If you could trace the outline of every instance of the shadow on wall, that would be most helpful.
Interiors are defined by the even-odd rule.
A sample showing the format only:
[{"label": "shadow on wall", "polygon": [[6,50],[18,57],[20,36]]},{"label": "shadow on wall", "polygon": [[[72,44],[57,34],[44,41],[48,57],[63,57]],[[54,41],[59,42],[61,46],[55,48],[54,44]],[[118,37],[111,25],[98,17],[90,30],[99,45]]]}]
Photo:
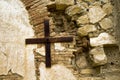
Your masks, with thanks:
[{"label": "shadow on wall", "polygon": [[115,15],[114,19],[115,23],[114,24],[115,26],[116,38],[117,39],[119,44],[118,43],[119,47],[120,50],[120,6],[119,8],[120,4],[120,0],[113,0],[113,3],[115,7],[114,10],[114,17]]}]

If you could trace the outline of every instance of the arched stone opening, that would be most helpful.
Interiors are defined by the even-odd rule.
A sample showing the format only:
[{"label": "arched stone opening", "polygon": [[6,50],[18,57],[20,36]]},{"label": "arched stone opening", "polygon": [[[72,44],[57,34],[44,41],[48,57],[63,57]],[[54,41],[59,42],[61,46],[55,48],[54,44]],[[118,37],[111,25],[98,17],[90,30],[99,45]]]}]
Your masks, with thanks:
[{"label": "arched stone opening", "polygon": [[[104,0],[106,1],[100,0],[100,3],[99,0],[90,0],[92,1],[85,0],[85,3],[80,0],[71,0],[76,4],[83,3],[82,4],[86,10],[87,11],[89,12],[91,10],[92,13],[92,9],[98,9],[98,13],[100,13],[100,15],[96,13],[99,17],[95,17],[94,16],[96,15],[92,14],[94,15],[91,14],[87,15],[84,13],[82,14],[78,12],[74,13],[74,11],[72,14],[72,10],[74,10],[74,9],[73,5],[72,7],[67,9],[65,13],[64,11],[66,10],[59,10],[67,7],[60,7],[61,4],[55,4],[54,1],[58,1],[56,0],[50,0],[54,3],[50,3],[49,5],[49,2],[46,4],[49,10],[49,12],[51,12],[49,16],[51,21],[51,28],[52,32],[51,33],[53,37],[56,36],[69,35],[68,25],[71,26],[70,29],[76,28],[75,30],[76,32],[72,31],[70,32],[72,33],[75,38],[76,41],[78,41],[77,43],[73,43],[75,44],[73,45],[78,47],[78,49],[74,50],[76,51],[74,52],[79,54],[82,51],[79,49],[81,45],[80,46],[82,39],[81,41],[81,36],[85,36],[85,38],[87,33],[88,35],[87,36],[90,39],[86,38],[89,40],[91,40],[90,45],[92,45],[92,49],[89,45],[91,53],[91,54],[89,55],[87,53],[87,58],[90,56],[91,56],[92,60],[93,58],[94,60],[93,62],[96,64],[94,64],[95,66],[93,67],[91,68],[95,68],[97,69],[99,68],[94,67],[97,65],[98,66],[99,64],[101,69],[102,69],[101,66],[102,65],[106,64],[106,57],[107,59],[108,54],[106,53],[110,53],[111,48],[115,50],[110,54],[110,58],[108,59],[111,60],[112,56],[111,56],[113,53],[117,54],[119,54],[119,51],[116,53],[116,48],[118,48],[116,44],[116,41],[114,41],[113,37],[115,38],[115,34],[114,34],[116,31],[118,42],[119,40],[119,29],[118,29],[119,27],[114,25],[119,24],[118,20],[115,18],[119,18],[114,16],[119,15],[117,14],[113,15],[113,13],[112,9],[114,5],[114,3],[112,2],[118,3],[118,2],[110,0]],[[87,63],[84,61],[83,60],[87,60],[84,58],[86,57],[81,57],[86,55],[79,55],[81,56],[79,61],[72,65],[76,66],[79,66],[78,70],[82,66],[83,68],[85,64],[85,67]],[[98,63],[95,62],[95,58],[94,56],[99,56],[97,55],[92,53],[96,53],[100,50],[102,54],[103,53],[104,53],[102,57],[105,56],[107,56],[103,59],[103,63],[98,61]],[[39,21],[36,21],[35,20],[35,25],[36,26],[34,29],[41,29],[41,30],[43,29],[42,25],[43,23],[40,24]],[[37,37],[43,37],[42,31],[40,33],[38,30],[38,33],[36,31]],[[107,40],[103,40],[102,38],[100,39],[98,36],[105,36],[104,35],[109,37],[106,37],[106,39]],[[84,33],[85,28],[80,28],[81,27],[82,27],[87,24],[89,24],[85,27],[88,28]],[[31,5],[30,5],[26,7],[27,10],[32,9]],[[40,4],[38,0],[38,2],[34,1],[31,1],[32,4],[36,3]],[[91,19],[90,21],[90,23],[88,18],[89,15],[91,15],[92,17],[90,17]],[[44,17],[42,16],[39,17],[39,19],[44,19],[44,18],[46,15]],[[111,41],[107,43],[105,43],[104,42],[108,40],[110,39]],[[93,73],[91,70],[90,74],[95,74],[93,70]],[[88,30],[89,28],[87,27],[91,27],[92,29],[93,30]],[[99,39],[102,40],[104,41],[99,43]],[[75,34],[80,35],[80,37],[77,36],[76,38],[75,36],[77,35]],[[111,44],[114,44],[116,45],[111,47]],[[63,3],[62,6],[66,5],[66,3]],[[56,5],[58,10],[53,10],[57,8],[55,7]],[[68,32],[68,34],[64,34],[64,32]],[[112,65],[115,63],[111,62],[111,66]],[[112,23],[112,21],[115,21],[115,23]],[[104,25],[106,24],[110,25],[108,26]],[[98,41],[94,43],[94,39],[96,41]],[[81,63],[82,63],[82,61],[83,61],[83,67]],[[80,8],[82,6],[77,6],[78,7]],[[89,72],[90,69],[88,69],[88,74]],[[92,61],[87,61],[89,62],[91,63]],[[37,8],[35,7],[33,6],[33,8]],[[106,10],[105,12],[104,14],[104,10]],[[65,16],[66,14],[67,12],[67,16]],[[100,45],[102,44],[102,48]],[[84,75],[84,71],[83,69],[83,73]],[[86,33],[86,31],[87,31],[89,32]],[[46,10],[46,9],[47,8],[43,9]],[[77,15],[74,14],[78,13],[77,14]],[[77,18],[78,16],[79,18],[79,19]],[[86,21],[83,20],[87,19],[86,20]],[[37,24],[36,22],[37,22],[39,23]],[[77,31],[79,32],[77,33],[76,33]],[[93,52],[96,51],[98,51],[97,52]],[[115,60],[114,58],[113,62]],[[96,6],[98,7],[93,7]],[[77,21],[75,20],[78,19]],[[34,23],[31,24],[33,24],[34,26]],[[37,27],[36,24],[38,25]],[[63,27],[58,27],[61,26]],[[114,28],[117,27],[118,27],[118,28]],[[79,27],[79,30],[76,29],[78,29]],[[113,39],[113,41],[111,40],[112,39]],[[106,44],[107,44],[107,48],[106,45]],[[74,51],[73,49],[73,51],[72,54]],[[39,72],[38,74],[40,75]],[[75,4],[75,8],[76,6]],[[117,9],[116,7],[115,9]],[[60,20],[59,18],[60,16]],[[115,19],[113,19],[114,17]],[[31,21],[32,22],[32,18]],[[58,23],[57,21],[58,19]],[[72,26],[73,24],[73,28]],[[67,25],[67,29],[66,27]],[[85,41],[84,39],[83,41]],[[103,45],[105,44],[105,46]],[[118,61],[117,63],[119,63]],[[77,65],[75,64],[77,63]],[[87,70],[86,68],[85,70]],[[42,3],[42,0],[41,1]],[[61,1],[62,3],[62,0]],[[28,2],[29,4],[29,1]],[[77,2],[74,2],[75,1]],[[94,2],[95,1],[97,2]],[[83,17],[80,17],[81,16]],[[73,18],[70,18],[71,17]],[[82,22],[83,21],[85,22]],[[107,23],[104,23],[105,22]],[[98,40],[97,39],[98,37]],[[99,47],[96,47],[97,46]],[[79,52],[76,52],[77,51]],[[96,59],[97,61],[97,58]],[[54,60],[55,62],[55,59]],[[59,59],[58,60],[59,62]],[[100,69],[99,70],[100,72]]]},{"label": "arched stone opening", "polygon": [[[52,44],[52,50],[53,55],[52,57],[53,61],[52,65],[54,65],[56,65],[51,68],[51,70],[47,70],[44,66],[44,64],[39,65],[41,64],[39,63],[44,62],[44,52],[40,52],[45,50],[44,49],[43,45],[38,45],[36,50],[34,51],[35,55],[32,54],[33,50],[35,47],[30,46],[29,48],[29,45],[27,49],[27,53],[25,56],[28,58],[23,58],[27,60],[25,63],[26,66],[23,67],[26,69],[18,69],[20,65],[16,66],[18,67],[12,68],[13,73],[14,72],[19,74],[25,76],[25,80],[36,80],[42,79],[42,80],[50,78],[54,80],[55,73],[56,74],[57,74],[61,71],[68,71],[72,76],[72,80],[76,79],[72,75],[73,73],[75,77],[79,79],[86,79],[82,76],[84,75],[88,77],[89,75],[90,79],[97,78],[92,76],[97,73],[95,72],[98,68],[105,69],[106,66],[101,68],[101,65],[105,65],[106,63],[106,54],[107,53],[111,53],[107,55],[108,60],[112,60],[113,55],[117,59],[117,62],[114,58],[114,62],[110,62],[110,64],[114,66],[117,63],[119,63],[119,60],[118,56],[113,54],[114,53],[116,54],[118,50],[117,51],[118,46],[109,46],[108,43],[104,43],[108,45],[103,47],[99,46],[105,42],[100,43],[99,44],[99,39],[104,40],[100,37],[103,36],[105,35],[107,36],[105,41],[109,39],[113,39],[114,38],[109,35],[116,36],[113,34],[115,30],[111,29],[111,28],[111,19],[113,18],[113,14],[111,14],[111,9],[109,8],[108,9],[108,13],[106,13],[102,12],[104,8],[108,7],[112,7],[109,5],[111,1],[112,0],[71,0],[73,4],[68,6],[68,3],[56,4],[54,1],[61,1],[62,3],[62,0],[53,0],[53,3],[47,4],[49,3],[48,1],[50,0],[21,0],[24,4],[29,14],[30,23],[33,25],[33,28],[35,32],[35,37],[43,37],[43,27],[44,29],[43,22],[44,18],[48,16],[49,12],[47,10],[46,6],[51,9],[50,11],[51,12],[49,16],[50,20],[51,30],[51,35],[52,37],[59,36],[66,36],[70,35],[74,36],[75,41],[73,42],[75,43],[64,44],[60,43],[56,44]],[[115,20],[115,24],[114,26],[118,41],[119,41],[119,9],[118,4],[119,6],[119,0],[114,0],[115,3],[114,3],[116,11],[114,16],[116,16],[114,22]],[[87,13],[91,13],[88,11],[92,11],[94,9],[100,11],[101,11],[99,18],[98,17],[94,18],[94,21],[91,17],[91,21],[89,23],[88,15],[85,14]],[[90,41],[90,40],[97,41],[96,43],[92,42],[89,44],[93,47],[87,46],[91,49],[87,52],[88,48],[87,47],[84,51],[85,53],[80,54],[82,50],[81,45],[82,47],[86,47],[86,43]],[[82,3],[82,9],[84,5],[84,7],[86,11],[87,12],[83,14],[79,13],[79,9],[74,11],[74,9],[77,8],[81,8],[80,4]],[[30,35],[26,34],[27,35],[22,38],[25,39],[28,37],[32,37]],[[51,11],[57,5],[57,7],[58,11],[53,10],[54,12]],[[67,75],[63,75],[62,76],[69,80],[70,80],[68,77],[66,72]],[[36,62],[35,60],[36,69],[34,69],[34,55]],[[91,62],[95,63],[93,66],[87,64],[90,62],[91,64]],[[11,68],[5,71],[11,73],[11,71]],[[21,59],[19,58],[14,58],[19,60],[13,63],[16,63]],[[109,26],[104,25],[104,21],[108,24]],[[86,60],[89,56],[92,59],[89,61],[90,59]],[[66,12],[63,12],[66,10],[60,10],[66,8],[67,8]],[[27,23],[28,25],[26,26],[31,26],[28,21]],[[0,57],[5,55],[7,55],[2,53]],[[61,78],[57,77],[57,79],[63,80]],[[7,0],[6,1],[13,3],[12,2],[12,1]],[[7,57],[2,60],[6,61]],[[24,40],[19,40],[24,43]],[[100,52],[99,55],[95,54],[99,52]],[[18,54],[13,55],[18,57]],[[25,20],[23,19],[18,19],[23,21]],[[15,36],[18,40],[18,37],[14,35],[12,36]],[[11,48],[9,51],[13,52]],[[78,59],[77,62],[73,60]],[[6,0],[4,0],[0,0],[4,2]],[[94,14],[98,14],[95,12],[93,15],[95,16]],[[100,60],[100,57],[102,57],[102,60]],[[64,67],[59,65],[62,65],[60,64],[64,65]],[[60,5],[64,6],[61,8]],[[28,15],[27,13],[27,15],[26,14],[28,20]],[[17,47],[16,48],[19,46],[16,43]],[[75,56],[80,56],[79,58]],[[110,9],[110,13],[109,14],[109,9]],[[19,71],[17,72],[16,71],[16,69]],[[99,38],[99,34],[101,34]],[[30,49],[30,53],[29,55],[29,51]],[[108,57],[110,54],[110,58]],[[78,13],[76,12],[75,11],[78,11]],[[92,29],[88,28],[91,27]],[[63,0],[64,1],[66,1],[67,0]],[[108,23],[106,22],[110,22],[110,23]],[[25,31],[26,32],[28,28]],[[21,36],[21,35],[22,34],[18,35]],[[25,48],[25,47],[26,46],[22,47]],[[60,69],[63,68],[63,70]],[[107,69],[106,69],[106,70],[110,71]],[[109,1],[110,1],[110,2],[106,2]],[[90,4],[93,3],[95,4]],[[112,5],[113,7],[113,2]],[[84,36],[85,38],[82,37]],[[0,46],[3,47],[5,46]],[[18,53],[20,52],[19,50]],[[57,65],[54,64],[59,64]],[[80,73],[75,73],[78,72]],[[52,75],[53,77],[50,76]],[[23,31],[24,32],[24,28]],[[40,57],[39,56],[40,53]]]}]

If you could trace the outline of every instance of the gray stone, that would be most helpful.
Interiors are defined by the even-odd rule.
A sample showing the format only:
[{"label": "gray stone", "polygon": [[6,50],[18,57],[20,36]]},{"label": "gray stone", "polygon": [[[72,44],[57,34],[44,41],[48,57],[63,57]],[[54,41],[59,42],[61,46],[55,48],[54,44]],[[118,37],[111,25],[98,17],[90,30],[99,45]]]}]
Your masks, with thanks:
[{"label": "gray stone", "polygon": [[90,38],[90,45],[94,47],[95,46],[107,45],[112,44],[116,44],[116,41],[114,37],[109,34],[105,32],[103,33],[101,33],[98,37]]},{"label": "gray stone", "polygon": [[113,27],[113,23],[111,19],[109,18],[104,18],[103,20],[99,22],[99,23],[101,27],[102,28],[106,30]]},{"label": "gray stone", "polygon": [[69,6],[74,5],[74,0],[55,0],[56,5],[56,9],[59,10],[64,10]]},{"label": "gray stone", "polygon": [[96,23],[100,21],[100,20],[106,16],[106,14],[103,9],[99,6],[91,6],[88,13],[89,18],[91,23]]},{"label": "gray stone", "polygon": [[76,65],[80,68],[86,68],[88,65],[85,55],[81,55],[77,61],[76,59]]},{"label": "gray stone", "polygon": [[89,23],[89,20],[88,15],[84,15],[80,17],[77,19],[77,25],[85,24]]},{"label": "gray stone", "polygon": [[91,59],[93,63],[93,66],[97,66],[106,64],[107,62],[107,57],[104,51],[103,47],[96,47],[92,49],[89,53]]},{"label": "gray stone", "polygon": [[68,7],[65,12],[67,15],[72,16],[76,14],[78,14],[82,12],[83,10],[81,6],[79,5],[74,5],[69,7]]},{"label": "gray stone", "polygon": [[84,26],[79,28],[77,32],[79,34],[77,35],[84,36],[88,35],[89,32],[92,32],[97,30],[95,26],[96,25],[86,25]]}]

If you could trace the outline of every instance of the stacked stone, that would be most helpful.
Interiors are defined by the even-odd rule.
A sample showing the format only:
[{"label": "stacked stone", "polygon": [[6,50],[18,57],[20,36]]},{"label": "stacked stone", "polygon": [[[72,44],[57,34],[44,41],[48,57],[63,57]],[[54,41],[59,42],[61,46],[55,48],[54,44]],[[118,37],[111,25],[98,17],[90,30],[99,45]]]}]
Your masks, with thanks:
[{"label": "stacked stone", "polygon": [[[73,65],[81,70],[81,74],[93,73],[94,75],[94,71],[90,69],[81,69],[87,67],[89,66],[89,65],[86,59],[86,54],[83,53],[89,53],[88,57],[89,56],[92,62],[92,66],[98,66],[103,65],[107,63],[107,58],[103,48],[104,45],[112,44],[116,44],[114,34],[113,16],[112,14],[113,10],[113,6],[110,1],[111,0],[51,0],[51,2],[48,2],[47,5],[48,10],[51,12],[50,17],[50,24],[52,24],[50,27],[52,31],[50,32],[53,34],[49,34],[53,37],[60,36],[67,36],[71,35],[76,37],[75,38],[74,44],[75,42],[74,48],[77,48],[70,51],[66,51],[69,49],[70,49],[70,45],[69,45],[62,43],[55,43],[54,46],[55,48],[52,49],[52,64],[56,64],[55,63],[59,64],[63,64],[68,67],[71,63],[71,61]],[[45,6],[47,4],[42,4],[43,0],[39,1],[35,0],[37,1],[31,1],[32,3],[36,3],[31,6],[29,4],[27,8],[30,13],[31,19],[32,24],[35,26],[34,29],[36,31],[36,35],[40,37],[43,36],[43,23],[41,23],[46,15],[44,14],[47,14],[47,10]],[[41,55],[35,55],[35,59],[41,59],[37,61],[36,62],[36,73],[38,76],[39,78],[39,64],[37,63],[44,62],[45,62],[44,57],[45,57],[43,47],[39,47],[36,51],[37,52]],[[73,57],[72,52],[74,52],[75,58],[76,59],[71,60],[71,57]],[[38,1],[41,4],[37,6]],[[36,13],[37,11],[38,13],[37,15]],[[39,16],[37,19],[38,14]],[[38,7],[39,9],[39,10],[37,9]],[[38,51],[37,51],[38,49],[40,50]]]},{"label": "stacked stone", "polygon": [[55,1],[51,1],[47,6],[49,11],[63,11],[65,16],[69,17],[70,21],[75,23],[74,25],[76,32],[76,34],[74,34],[76,41],[76,46],[78,49],[76,53],[82,53],[81,51],[85,52],[88,48],[89,52],[89,55],[92,62],[92,66],[98,66],[103,65],[107,63],[107,57],[104,51],[103,46],[106,45],[116,44],[115,36],[114,34],[113,11],[113,6],[110,0],[53,0]]},{"label": "stacked stone", "polygon": [[44,19],[48,17],[49,13],[47,10],[47,8],[45,7],[49,0],[22,0],[23,4],[24,3],[29,14],[30,22],[33,26],[33,28],[35,31],[36,38],[37,37],[43,37],[43,36],[44,32],[43,34],[44,28],[44,22],[43,24]]},{"label": "stacked stone", "polygon": [[82,5],[82,3],[86,4],[87,5],[86,8],[82,6],[84,11],[80,13],[83,13],[83,15],[79,15],[81,16],[77,18],[76,21],[79,27],[77,32],[79,36],[89,36],[90,41],[90,45],[92,48],[89,53],[90,57],[93,62],[93,66],[95,66],[102,65],[107,63],[107,58],[103,48],[104,45],[112,44],[116,44],[116,41],[114,35],[114,31],[113,27],[114,29],[113,20],[112,22],[113,18],[112,14],[113,10],[113,6],[109,0],[103,0],[105,1],[101,0],[97,1],[93,0],[86,0],[79,2],[80,0],[77,3]]},{"label": "stacked stone", "polygon": [[[116,43],[114,35],[114,31],[113,29],[114,27],[112,19],[113,21],[112,11],[113,13],[113,6],[109,0],[97,0],[99,1],[93,0],[77,0],[74,5],[71,2],[71,5],[69,7],[65,8],[65,13],[72,18],[71,19],[71,20],[76,22],[78,27],[78,28],[77,32],[78,36],[83,37],[88,36],[90,40],[90,45],[92,48],[90,51],[89,55],[90,55],[92,62],[93,60],[94,66],[102,65],[106,63],[107,63],[107,58],[103,49],[103,45],[113,44],[117,44]],[[56,2],[56,9],[59,9],[57,8],[58,4]],[[68,3],[64,3],[65,6],[65,4],[67,5]],[[62,0],[61,0],[61,2],[62,4]],[[72,0],[70,1],[72,2]]]}]

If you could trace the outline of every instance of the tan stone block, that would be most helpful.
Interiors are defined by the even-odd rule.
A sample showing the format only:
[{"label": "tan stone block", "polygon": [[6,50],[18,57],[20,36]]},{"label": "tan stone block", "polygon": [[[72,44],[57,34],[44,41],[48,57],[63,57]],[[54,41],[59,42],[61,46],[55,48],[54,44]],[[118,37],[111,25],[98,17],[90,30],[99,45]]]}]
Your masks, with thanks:
[{"label": "tan stone block", "polygon": [[106,3],[108,4],[103,5],[103,9],[106,14],[109,15],[113,12],[113,5],[110,3]]},{"label": "tan stone block", "polygon": [[81,13],[83,9],[82,8],[80,5],[74,5],[69,7],[68,7],[65,12],[67,15],[72,16],[76,14],[77,14]]},{"label": "tan stone block", "polygon": [[65,51],[66,48],[64,46],[63,47],[61,43],[54,43],[55,49],[57,51]]},{"label": "tan stone block", "polygon": [[111,19],[109,18],[104,18],[103,20],[99,22],[99,23],[101,27],[102,28],[106,30],[113,27],[113,23]]},{"label": "tan stone block", "polygon": [[78,25],[82,24],[86,24],[90,22],[88,16],[89,15],[84,15],[82,16],[77,19],[77,23]]},{"label": "tan stone block", "polygon": [[74,0],[55,0],[56,5],[56,9],[59,10],[64,10],[69,6],[74,5]]},{"label": "tan stone block", "polygon": [[93,63],[92,64],[93,66],[97,66],[106,64],[107,62],[107,57],[104,51],[103,47],[96,47],[92,49],[89,53],[91,59]]},{"label": "tan stone block", "polygon": [[81,0],[76,0],[77,2],[78,3],[84,2]]},{"label": "tan stone block", "polygon": [[79,73],[84,74],[94,74],[95,72],[95,70],[91,69],[81,69],[81,72]]},{"label": "tan stone block", "polygon": [[100,20],[106,16],[106,14],[103,9],[99,6],[91,6],[88,13],[89,18],[91,23],[96,23],[100,21]]},{"label": "tan stone block", "polygon": [[110,2],[110,0],[100,0],[101,2],[106,3]]},{"label": "tan stone block", "polygon": [[78,5],[79,4],[80,4],[84,10],[89,8],[89,5],[85,2],[82,1],[82,0],[78,0],[76,1]]},{"label": "tan stone block", "polygon": [[97,46],[105,45],[110,44],[116,44],[116,41],[114,37],[109,34],[105,32],[103,33],[101,33],[98,37],[90,38],[90,45],[94,47]]},{"label": "tan stone block", "polygon": [[90,32],[92,32],[97,30],[95,26],[96,25],[86,25],[77,29],[79,30],[77,31],[78,35],[83,36],[89,35],[87,34]]},{"label": "tan stone block", "polygon": [[93,6],[102,6],[103,4],[102,5],[100,1],[96,1],[91,5],[88,7]]},{"label": "tan stone block", "polygon": [[83,0],[83,1],[91,3],[95,2],[95,0]]}]

